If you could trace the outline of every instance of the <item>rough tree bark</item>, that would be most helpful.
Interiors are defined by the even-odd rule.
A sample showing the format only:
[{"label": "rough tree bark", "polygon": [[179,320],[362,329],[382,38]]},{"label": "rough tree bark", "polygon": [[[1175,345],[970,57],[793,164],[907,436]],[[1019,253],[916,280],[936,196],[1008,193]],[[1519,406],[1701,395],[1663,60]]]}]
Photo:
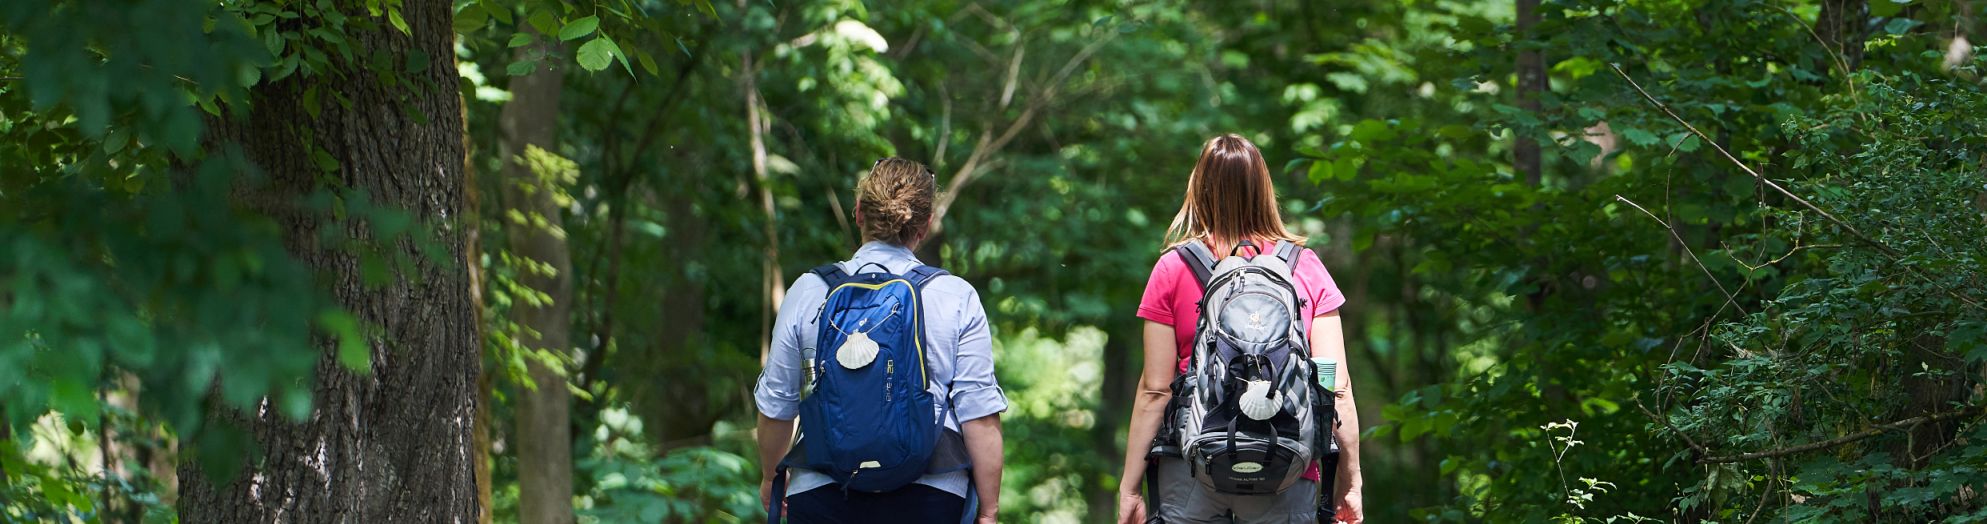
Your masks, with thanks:
[{"label": "rough tree bark", "polygon": [[[519,272],[522,283],[551,297],[549,303],[535,307],[519,300],[510,311],[510,318],[526,331],[517,337],[526,348],[546,350],[564,358],[570,351],[571,263],[562,229],[561,211],[554,197],[558,181],[535,171],[522,160],[529,145],[554,152],[559,100],[563,85],[563,70],[541,66],[529,74],[513,78],[509,87],[513,97],[503,107],[499,120],[503,135],[505,205],[531,218],[543,217],[544,227],[508,223],[509,249],[516,255],[551,267],[551,273]],[[574,522],[570,419],[571,397],[563,374],[532,359],[528,365],[530,378],[537,387],[519,392],[515,435],[518,445],[520,501],[520,522],[527,524],[568,524]],[[516,51],[521,59],[538,51],[525,47]]]},{"label": "rough tree bark", "polygon": [[[349,32],[346,37],[358,57],[381,53],[399,65],[417,50],[433,61],[424,71],[402,74],[403,83],[391,88],[365,66],[341,65],[340,75],[295,76],[254,88],[248,114],[214,122],[209,139],[218,144],[235,144],[267,175],[265,183],[238,191],[243,204],[271,216],[285,231],[289,252],[318,270],[322,287],[372,329],[370,374],[350,372],[335,361],[333,344],[327,340],[315,370],[314,411],[307,421],[291,422],[274,410],[218,413],[247,427],[263,452],[220,486],[196,462],[183,467],[180,521],[218,523],[470,522],[477,514],[471,453],[474,383],[480,366],[465,272],[455,261],[462,260],[463,126],[453,56],[452,9],[447,2],[407,2],[401,11],[412,36],[379,23],[380,29]],[[404,210],[432,227],[430,240],[446,254],[446,260],[429,260],[407,237],[378,247],[391,255],[410,259],[409,271],[375,287],[364,284],[358,254],[321,243],[320,233],[330,229],[368,242],[372,230],[299,205],[308,195],[327,189],[326,178],[342,189],[364,193],[376,203]],[[340,166],[327,174],[313,162],[307,144],[329,154]],[[322,113],[314,118],[305,109],[304,93],[313,86],[320,90]],[[330,102],[333,92],[351,101],[350,106]]]}]

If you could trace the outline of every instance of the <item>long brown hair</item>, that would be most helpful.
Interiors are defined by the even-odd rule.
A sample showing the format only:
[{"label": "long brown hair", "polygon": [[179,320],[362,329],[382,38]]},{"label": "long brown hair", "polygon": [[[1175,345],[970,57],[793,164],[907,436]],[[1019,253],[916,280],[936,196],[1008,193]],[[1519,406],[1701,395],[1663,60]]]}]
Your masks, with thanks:
[{"label": "long brown hair", "polygon": [[1189,178],[1183,203],[1168,229],[1165,240],[1169,249],[1193,240],[1204,242],[1220,256],[1244,239],[1263,245],[1284,239],[1301,245],[1306,239],[1287,230],[1282,220],[1270,172],[1258,148],[1244,137],[1232,133],[1215,137],[1206,142]]}]

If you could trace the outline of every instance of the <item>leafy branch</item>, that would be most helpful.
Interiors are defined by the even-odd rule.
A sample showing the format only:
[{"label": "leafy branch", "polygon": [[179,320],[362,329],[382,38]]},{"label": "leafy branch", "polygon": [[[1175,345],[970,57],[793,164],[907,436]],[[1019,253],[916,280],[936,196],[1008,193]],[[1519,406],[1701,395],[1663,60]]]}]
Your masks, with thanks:
[{"label": "leafy branch", "polygon": [[1715,464],[1740,462],[1787,455],[1830,448],[1870,438],[1892,430],[1905,429],[1928,423],[1933,423],[1978,414],[1982,411],[1981,406],[1968,406],[1958,409],[1934,414],[1915,417],[1870,427],[1864,430],[1837,438],[1801,445],[1733,455],[1704,457],[1697,460],[1698,464]]},{"label": "leafy branch", "polygon": [[[1674,112],[1671,108],[1653,96],[1630,76],[1617,64],[1609,64],[1610,68],[1649,102],[1687,130],[1711,146],[1730,162],[1746,173],[1783,196],[1818,214],[1849,233],[1856,239],[1883,253],[1894,263],[1902,263],[1904,255],[1893,248],[1867,235],[1852,225],[1805,199],[1793,193],[1750,167],[1730,153],[1727,149]],[[1975,308],[1983,308],[1982,304],[1969,297],[1945,288],[1946,294]]]}]

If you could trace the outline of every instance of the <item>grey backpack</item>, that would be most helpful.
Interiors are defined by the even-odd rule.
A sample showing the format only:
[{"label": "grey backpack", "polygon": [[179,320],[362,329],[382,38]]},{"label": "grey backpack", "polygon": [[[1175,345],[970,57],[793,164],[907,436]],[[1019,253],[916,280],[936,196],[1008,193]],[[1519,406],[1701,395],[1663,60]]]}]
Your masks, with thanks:
[{"label": "grey backpack", "polygon": [[[1281,240],[1267,254],[1245,241],[1219,263],[1201,242],[1189,242],[1176,248],[1205,290],[1187,371],[1174,383],[1174,392],[1166,445],[1185,458],[1197,480],[1220,493],[1251,495],[1280,493],[1295,484],[1312,463],[1330,454],[1329,426],[1335,418],[1330,396],[1317,383],[1307,335],[1308,321],[1291,272],[1303,248]],[[1244,248],[1253,248],[1256,256],[1239,255]]]}]

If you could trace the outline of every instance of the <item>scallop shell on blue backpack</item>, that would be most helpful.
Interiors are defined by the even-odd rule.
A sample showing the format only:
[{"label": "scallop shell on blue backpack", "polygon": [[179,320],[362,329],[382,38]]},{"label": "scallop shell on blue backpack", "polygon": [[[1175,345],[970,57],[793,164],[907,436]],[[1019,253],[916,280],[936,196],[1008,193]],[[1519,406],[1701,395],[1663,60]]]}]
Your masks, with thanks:
[{"label": "scallop shell on blue backpack", "polygon": [[840,365],[847,369],[853,370],[861,368],[873,362],[880,350],[880,346],[863,331],[850,335],[836,351],[836,359]]}]

